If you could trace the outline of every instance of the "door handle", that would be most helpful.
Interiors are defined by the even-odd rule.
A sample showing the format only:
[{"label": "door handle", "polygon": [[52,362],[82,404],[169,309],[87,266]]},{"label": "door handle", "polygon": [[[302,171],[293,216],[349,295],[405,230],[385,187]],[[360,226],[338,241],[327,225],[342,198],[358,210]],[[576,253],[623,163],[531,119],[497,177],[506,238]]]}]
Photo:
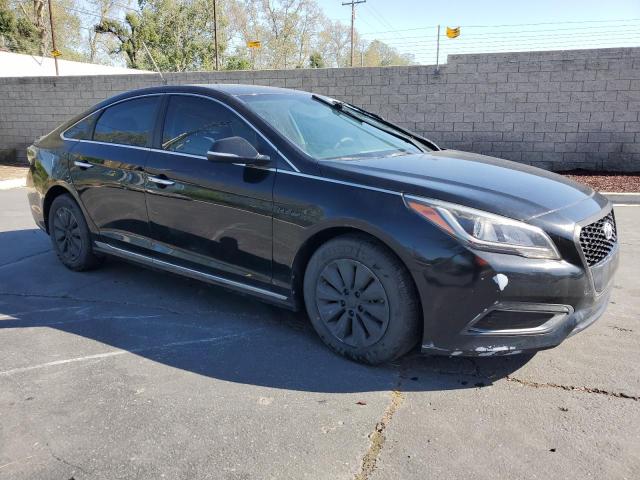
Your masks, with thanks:
[{"label": "door handle", "polygon": [[77,161],[78,160],[74,161],[74,165],[82,169],[87,169],[93,167],[93,164],[87,162]]},{"label": "door handle", "polygon": [[175,182],[167,179],[152,176],[148,176],[148,180],[159,185],[163,187],[173,185],[175,184]]}]

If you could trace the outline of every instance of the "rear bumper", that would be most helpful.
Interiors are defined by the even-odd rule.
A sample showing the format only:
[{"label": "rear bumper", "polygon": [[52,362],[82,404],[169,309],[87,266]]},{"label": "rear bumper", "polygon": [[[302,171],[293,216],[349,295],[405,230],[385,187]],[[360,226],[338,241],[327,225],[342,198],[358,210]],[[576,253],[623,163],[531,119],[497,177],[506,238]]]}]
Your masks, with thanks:
[{"label": "rear bumper", "polygon": [[[429,354],[457,356],[487,356],[515,354],[551,348],[561,343],[564,339],[585,329],[602,316],[608,306],[613,278],[619,262],[619,252],[617,246],[606,259],[595,267],[585,269],[564,261],[535,260],[499,254],[484,254],[469,263],[470,270],[467,281],[443,290],[440,285],[439,293],[445,297],[434,301],[432,311],[426,311],[422,351]],[[501,325],[491,320],[491,313],[506,314]],[[429,284],[426,279],[420,287],[422,298],[429,295]],[[533,312],[539,320],[530,324],[520,320]],[[459,263],[457,269],[458,275],[461,270]]]},{"label": "rear bumper", "polygon": [[34,221],[39,228],[46,232],[47,232],[47,226],[44,218],[43,195],[41,191],[36,186],[34,175],[34,166],[31,165],[26,178],[27,195],[30,209]]}]

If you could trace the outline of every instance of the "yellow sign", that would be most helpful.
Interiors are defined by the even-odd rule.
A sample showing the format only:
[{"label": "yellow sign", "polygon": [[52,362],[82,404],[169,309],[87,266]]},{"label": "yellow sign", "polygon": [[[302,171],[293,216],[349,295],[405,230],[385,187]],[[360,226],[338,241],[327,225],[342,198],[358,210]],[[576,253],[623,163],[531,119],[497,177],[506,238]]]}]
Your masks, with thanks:
[{"label": "yellow sign", "polygon": [[460,34],[460,27],[457,27],[453,28],[447,27],[446,30],[446,34],[448,38],[455,38],[459,36]]},{"label": "yellow sign", "polygon": [[56,58],[60,56],[62,56],[62,52],[56,49],[57,50],[53,50],[51,53],[54,58]]},{"label": "yellow sign", "polygon": [[261,42],[259,41],[248,41],[247,43],[247,47],[250,48],[261,48]]}]

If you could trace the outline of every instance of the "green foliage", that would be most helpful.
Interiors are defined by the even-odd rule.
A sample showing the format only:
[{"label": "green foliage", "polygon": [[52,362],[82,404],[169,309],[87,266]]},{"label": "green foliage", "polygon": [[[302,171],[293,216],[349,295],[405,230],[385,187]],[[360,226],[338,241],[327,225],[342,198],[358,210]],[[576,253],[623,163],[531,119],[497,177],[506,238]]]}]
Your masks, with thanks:
[{"label": "green foliage", "polygon": [[323,59],[321,54],[319,52],[315,52],[310,55],[309,60],[309,66],[312,68],[325,68],[325,63]]},{"label": "green foliage", "polygon": [[251,62],[247,58],[237,55],[232,55],[234,56],[228,57],[224,65],[224,70],[250,70],[252,67]]},{"label": "green foliage", "polygon": [[3,46],[9,50],[18,53],[23,53],[34,54],[38,52],[39,38],[38,33],[33,23],[22,17],[17,17],[14,12],[10,9],[6,0],[0,0],[0,46]]},{"label": "green foliage", "polygon": [[[124,22],[106,19],[94,27],[98,34],[110,34],[118,41],[113,53],[124,53],[128,66],[133,68],[154,69],[153,63],[145,49],[145,44],[158,67],[164,71],[208,70],[213,67],[215,60],[212,19],[209,0],[193,0],[189,2],[181,2],[174,0],[149,0],[141,4],[141,15],[131,12],[126,15]],[[219,41],[219,54],[224,52],[225,44]],[[218,18],[220,28],[224,23],[223,18]]]},{"label": "green foliage", "polygon": [[406,54],[401,54],[394,48],[378,40],[373,40],[364,51],[364,66],[380,66],[403,65],[408,65],[413,63],[413,58]]},{"label": "green foliage", "polygon": [[[116,58],[123,59],[130,68],[156,70],[145,45],[161,71],[213,70],[215,64],[213,10],[213,0],[138,0],[138,11],[127,9],[128,2],[121,0],[53,0],[57,48],[63,53],[63,59],[115,62]],[[215,0],[217,8],[218,54],[221,67],[228,70],[244,70],[252,68],[320,68],[350,65],[350,30],[346,24],[328,19],[322,11],[319,0]],[[0,0],[0,47],[22,53],[50,55],[51,38],[46,0]],[[367,42],[360,39],[356,31],[356,65],[362,63],[367,66],[403,65],[411,63],[412,59],[380,41]],[[263,47],[249,52],[245,45],[252,40],[260,40]],[[95,23],[90,34],[82,28]],[[230,44],[233,51],[227,51]]]}]

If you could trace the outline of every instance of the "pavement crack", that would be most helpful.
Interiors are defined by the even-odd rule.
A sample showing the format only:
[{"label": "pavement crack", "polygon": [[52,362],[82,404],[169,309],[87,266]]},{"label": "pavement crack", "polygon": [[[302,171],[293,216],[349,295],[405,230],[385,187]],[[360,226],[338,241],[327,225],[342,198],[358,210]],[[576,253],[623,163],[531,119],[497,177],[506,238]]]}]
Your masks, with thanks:
[{"label": "pavement crack", "polygon": [[609,327],[615,330],[622,332],[632,332],[635,330],[631,329],[625,328],[614,325],[609,325]]},{"label": "pavement crack", "polygon": [[0,268],[2,268],[13,265],[22,261],[30,258],[48,253],[52,250],[48,249],[47,250],[28,255],[19,258],[10,262],[4,263],[5,264],[0,264]]},{"label": "pavement crack", "polygon": [[83,469],[83,468],[68,461],[62,458],[55,454],[50,450],[49,450],[52,457],[56,460],[76,470],[78,470],[84,474],[87,474],[87,471]]},{"label": "pavement crack", "polygon": [[92,304],[106,304],[122,306],[131,306],[145,308],[152,308],[166,311],[173,314],[181,314],[185,313],[164,306],[156,305],[149,305],[124,301],[117,301],[94,299],[81,298],[72,296],[67,294],[56,295],[21,293],[14,293],[0,292],[0,296],[9,296],[23,298],[40,298],[49,299],[68,300],[82,302]]},{"label": "pavement crack", "polygon": [[506,381],[513,382],[522,385],[535,388],[555,388],[567,391],[575,391],[595,394],[599,394],[617,398],[627,399],[636,401],[640,401],[640,396],[629,395],[622,392],[612,392],[602,389],[590,387],[580,386],[565,385],[553,383],[543,383],[525,380],[510,376],[506,376]]},{"label": "pavement crack", "polygon": [[368,480],[375,470],[378,459],[386,441],[385,432],[394,415],[404,401],[405,397],[401,390],[402,379],[403,379],[402,369],[395,389],[391,391],[391,399],[381,418],[376,424],[373,432],[369,435],[370,443],[369,447],[362,459],[359,472],[354,476],[354,480]]}]

